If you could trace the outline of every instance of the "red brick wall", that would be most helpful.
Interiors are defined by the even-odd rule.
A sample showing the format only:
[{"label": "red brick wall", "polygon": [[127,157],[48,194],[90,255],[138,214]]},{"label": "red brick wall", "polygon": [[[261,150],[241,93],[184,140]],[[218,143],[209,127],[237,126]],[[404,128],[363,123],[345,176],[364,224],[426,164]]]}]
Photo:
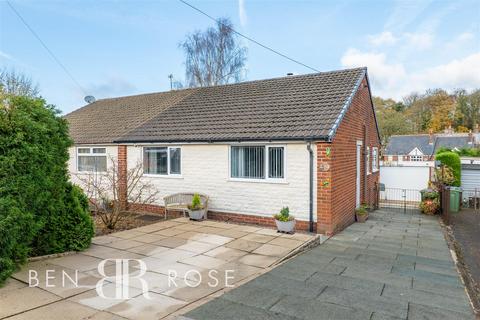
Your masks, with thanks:
[{"label": "red brick wall", "polygon": [[[343,229],[355,221],[354,211],[356,204],[356,144],[357,140],[363,141],[361,161],[361,185],[360,202],[376,206],[378,199],[376,189],[379,179],[379,172],[369,174],[365,183],[365,158],[366,146],[370,147],[370,159],[372,159],[372,147],[380,147],[373,111],[366,79],[364,78],[331,143],[321,142],[317,144],[317,184],[317,229],[320,233],[333,234]],[[330,148],[330,156],[327,155],[327,148]]]},{"label": "red brick wall", "polygon": [[[231,213],[218,212],[214,211],[208,211],[208,220],[216,220],[224,222],[230,222],[244,224],[248,224],[257,225],[265,227],[269,227],[274,228],[275,224],[273,217],[265,217],[250,215]],[[164,207],[156,205],[133,204],[129,204],[129,210],[136,212],[143,212],[150,213],[159,214],[163,215],[165,211]],[[296,230],[303,231],[309,231],[309,222],[297,220],[296,225]],[[168,218],[175,218],[183,216],[183,212],[174,210],[168,210]]]},{"label": "red brick wall", "polygon": [[123,209],[127,208],[127,171],[127,145],[118,145],[118,165],[119,185],[118,190],[119,194],[118,197],[120,204]]}]

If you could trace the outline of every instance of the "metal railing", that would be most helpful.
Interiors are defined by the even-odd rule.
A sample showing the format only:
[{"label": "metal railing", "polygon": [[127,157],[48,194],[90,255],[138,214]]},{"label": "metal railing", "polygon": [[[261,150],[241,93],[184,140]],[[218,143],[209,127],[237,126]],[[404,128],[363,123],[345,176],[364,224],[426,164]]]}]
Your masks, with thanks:
[{"label": "metal railing", "polygon": [[379,192],[379,207],[395,211],[406,213],[414,213],[418,212],[421,198],[420,190],[412,189],[390,188],[384,188],[386,189]]}]

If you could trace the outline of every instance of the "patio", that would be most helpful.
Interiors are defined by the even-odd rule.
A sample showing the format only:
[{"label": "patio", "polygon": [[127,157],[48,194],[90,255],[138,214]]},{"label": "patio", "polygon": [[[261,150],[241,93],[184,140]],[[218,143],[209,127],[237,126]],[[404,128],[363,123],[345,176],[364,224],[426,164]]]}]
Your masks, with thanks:
[{"label": "patio", "polygon": [[[183,217],[109,235],[94,238],[92,246],[85,252],[31,262],[14,275],[0,291],[0,318],[23,319],[157,319],[184,312],[207,301],[209,297],[224,292],[227,285],[234,287],[265,272],[268,268],[307,243],[316,238],[312,235],[298,233],[293,235],[280,234],[271,229],[211,221],[193,222]],[[104,272],[106,276],[113,276],[118,269],[113,259],[138,259],[145,263],[147,272],[140,277],[143,281],[132,278],[141,274],[139,262],[132,260],[128,267],[129,278],[128,289],[129,299],[115,299],[116,286],[122,279],[108,278],[101,285],[105,298],[99,296],[95,286],[103,277],[97,268],[103,259],[111,259],[105,263]],[[29,270],[35,270],[35,277],[38,287],[29,287]],[[148,300],[142,293],[144,283],[148,285]],[[78,286],[69,279],[75,279],[76,269],[78,273]]]},{"label": "patio", "polygon": [[472,309],[443,234],[437,217],[414,214],[396,213],[384,210],[376,210],[365,224],[354,224],[315,248],[295,257],[247,283],[196,309],[187,313],[184,319],[206,320],[237,319],[302,319],[306,320],[333,319],[407,319],[411,320],[468,319],[474,319]]}]

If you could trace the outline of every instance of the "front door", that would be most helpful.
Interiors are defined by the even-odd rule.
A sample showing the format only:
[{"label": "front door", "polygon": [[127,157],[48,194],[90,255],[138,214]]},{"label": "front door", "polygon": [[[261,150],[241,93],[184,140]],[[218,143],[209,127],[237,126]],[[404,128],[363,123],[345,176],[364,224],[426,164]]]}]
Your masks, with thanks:
[{"label": "front door", "polygon": [[361,181],[361,171],[362,165],[361,161],[362,149],[362,141],[357,141],[356,148],[356,205],[357,209],[360,205]]}]

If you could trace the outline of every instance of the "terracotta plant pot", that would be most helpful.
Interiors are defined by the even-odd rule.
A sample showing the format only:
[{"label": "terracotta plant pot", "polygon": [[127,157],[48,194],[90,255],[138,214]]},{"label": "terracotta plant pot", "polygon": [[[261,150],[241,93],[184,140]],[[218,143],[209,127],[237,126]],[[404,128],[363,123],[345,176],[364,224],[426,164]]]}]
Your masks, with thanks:
[{"label": "terracotta plant pot", "polygon": [[198,210],[188,210],[190,219],[194,220],[199,221],[203,219],[205,215],[206,209],[202,209]]},{"label": "terracotta plant pot", "polygon": [[356,216],[357,222],[364,223],[368,218],[368,213],[364,214],[356,214]]},{"label": "terracotta plant pot", "polygon": [[292,220],[284,222],[279,220],[275,219],[275,221],[277,228],[278,231],[288,233],[293,233],[295,228],[296,220]]}]

